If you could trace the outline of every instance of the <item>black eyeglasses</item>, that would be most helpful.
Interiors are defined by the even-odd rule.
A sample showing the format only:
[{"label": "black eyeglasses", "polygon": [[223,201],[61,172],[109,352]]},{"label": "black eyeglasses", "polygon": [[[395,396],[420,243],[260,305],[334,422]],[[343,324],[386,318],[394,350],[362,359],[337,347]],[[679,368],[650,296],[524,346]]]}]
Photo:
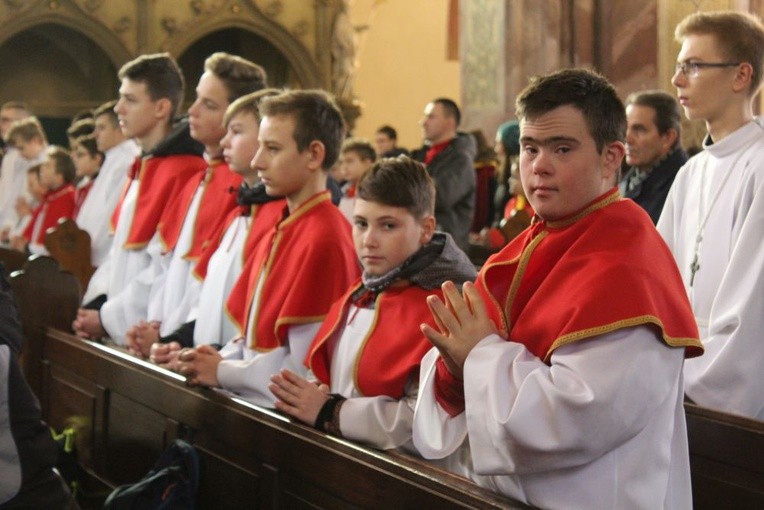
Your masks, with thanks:
[{"label": "black eyeglasses", "polygon": [[675,66],[675,72],[681,72],[684,76],[688,76],[694,78],[698,76],[701,68],[717,68],[734,67],[740,65],[740,63],[726,62],[717,63],[697,62],[678,62]]}]

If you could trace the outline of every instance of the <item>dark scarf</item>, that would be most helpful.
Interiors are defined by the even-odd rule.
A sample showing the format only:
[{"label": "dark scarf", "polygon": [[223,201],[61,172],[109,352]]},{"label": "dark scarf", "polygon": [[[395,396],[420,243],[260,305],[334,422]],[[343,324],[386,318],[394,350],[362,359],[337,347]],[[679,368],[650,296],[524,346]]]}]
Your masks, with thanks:
[{"label": "dark scarf", "polygon": [[[267,195],[264,184],[260,182],[251,187],[246,184],[246,182],[242,182],[237,191],[237,205],[248,208],[253,205],[263,204],[280,199],[281,197]],[[233,187],[229,191],[234,192]]]},{"label": "dark scarf", "polygon": [[454,281],[459,287],[466,281],[473,281],[477,274],[474,266],[463,251],[457,247],[449,233],[436,232],[430,242],[423,246],[400,265],[381,276],[371,276],[364,271],[362,278],[363,286],[356,291],[351,298],[352,302],[364,305],[372,303],[378,294],[395,282],[406,280],[426,290],[431,290],[439,288],[441,284],[448,280]]}]

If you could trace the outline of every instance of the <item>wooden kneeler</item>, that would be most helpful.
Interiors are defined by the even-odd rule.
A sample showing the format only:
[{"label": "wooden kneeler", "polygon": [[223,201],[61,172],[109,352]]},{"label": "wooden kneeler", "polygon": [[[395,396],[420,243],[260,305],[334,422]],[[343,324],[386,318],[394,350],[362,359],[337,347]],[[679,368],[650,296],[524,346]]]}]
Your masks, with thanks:
[{"label": "wooden kneeler", "polygon": [[86,289],[90,279],[95,271],[91,263],[91,240],[88,232],[81,230],[73,220],[67,218],[59,221],[58,225],[48,230],[45,237],[45,247],[53,258],[58,261],[62,268],[69,271],[78,278],[82,289]]}]

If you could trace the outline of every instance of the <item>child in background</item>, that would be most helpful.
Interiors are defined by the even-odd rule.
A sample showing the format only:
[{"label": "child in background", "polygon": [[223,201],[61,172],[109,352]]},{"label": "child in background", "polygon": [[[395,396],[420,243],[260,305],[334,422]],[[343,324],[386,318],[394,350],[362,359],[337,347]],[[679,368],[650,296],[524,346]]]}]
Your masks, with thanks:
[{"label": "child in background", "polygon": [[[78,137],[71,152],[73,161],[75,165],[77,179],[75,207],[73,216],[80,224],[79,212],[95,182],[104,159],[104,154],[98,150],[96,143],[95,136],[91,134]],[[99,211],[99,217],[105,217],[103,211]]]},{"label": "child in background", "polygon": [[365,140],[356,138],[349,138],[343,143],[340,154],[339,162],[341,174],[345,183],[342,188],[342,195],[339,205],[339,209],[352,225],[354,221],[353,216],[353,206],[356,194],[356,186],[364,172],[371,168],[376,159],[376,153],[371,143]]},{"label": "child in background", "polygon": [[75,190],[72,184],[75,177],[75,166],[67,151],[58,146],[49,146],[46,151],[47,156],[40,167],[40,184],[46,190],[41,202],[34,210],[30,221],[22,235],[13,237],[11,243],[14,248],[21,251],[29,250],[33,253],[45,254],[44,241],[46,231],[50,228],[56,226],[61,218],[72,217],[75,205]]}]

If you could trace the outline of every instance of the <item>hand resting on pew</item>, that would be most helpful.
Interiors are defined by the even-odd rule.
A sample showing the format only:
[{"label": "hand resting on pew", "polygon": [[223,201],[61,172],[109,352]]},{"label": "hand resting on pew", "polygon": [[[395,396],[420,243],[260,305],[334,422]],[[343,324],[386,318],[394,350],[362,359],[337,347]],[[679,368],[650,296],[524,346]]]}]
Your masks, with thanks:
[{"label": "hand resting on pew", "polygon": [[101,323],[99,313],[97,310],[93,310],[80,308],[77,312],[77,318],[72,322],[72,327],[76,335],[82,338],[93,340],[98,339],[106,335],[106,333]]},{"label": "hand resting on pew", "polygon": [[125,336],[126,346],[131,354],[142,359],[148,358],[151,353],[151,348],[153,344],[159,341],[159,334],[160,322],[156,321],[147,322],[142,320],[137,324],[128,329]]}]

